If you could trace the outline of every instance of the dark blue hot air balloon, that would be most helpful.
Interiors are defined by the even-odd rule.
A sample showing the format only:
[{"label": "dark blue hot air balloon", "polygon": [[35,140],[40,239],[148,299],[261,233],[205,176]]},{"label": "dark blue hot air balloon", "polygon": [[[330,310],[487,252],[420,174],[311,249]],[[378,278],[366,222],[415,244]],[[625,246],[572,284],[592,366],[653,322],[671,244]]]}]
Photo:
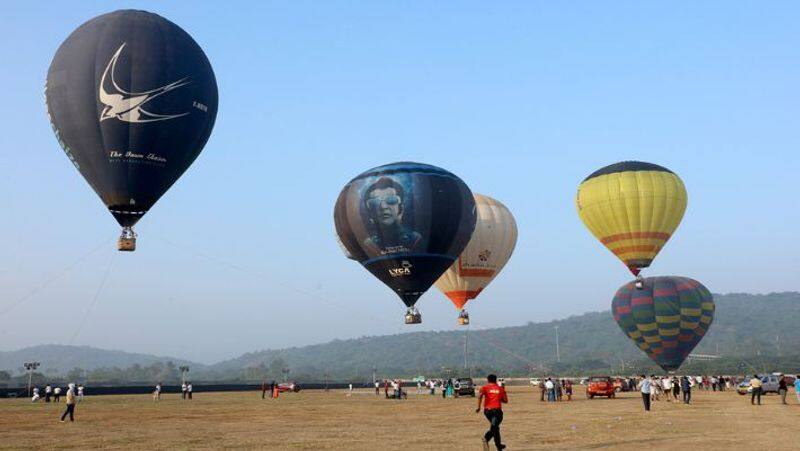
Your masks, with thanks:
[{"label": "dark blue hot air balloon", "polygon": [[60,46],[49,68],[46,85],[46,101],[51,123],[59,142],[69,158],[123,228],[120,250],[134,250],[135,242],[132,227],[191,165],[206,144],[214,124],[218,105],[217,85],[211,65],[200,47],[183,29],[158,15],[143,11],[122,10],[96,17],[80,26]]},{"label": "dark blue hot air balloon", "polygon": [[441,168],[419,163],[399,162],[370,169],[350,181],[342,190],[336,203],[334,217],[338,237],[348,257],[359,262],[376,277],[395,291],[408,308],[406,323],[420,323],[421,316],[414,306],[420,296],[452,265],[469,241],[476,224],[476,211],[473,195],[465,183],[455,175]]}]

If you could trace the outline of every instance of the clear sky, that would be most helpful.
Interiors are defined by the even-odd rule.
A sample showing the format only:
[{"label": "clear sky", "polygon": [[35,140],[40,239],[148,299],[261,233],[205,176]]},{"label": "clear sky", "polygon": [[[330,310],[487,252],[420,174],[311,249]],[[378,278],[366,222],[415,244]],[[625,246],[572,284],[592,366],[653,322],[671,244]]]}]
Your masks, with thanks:
[{"label": "clear sky", "polygon": [[[372,2],[295,0],[283,2],[60,2],[18,1],[4,4],[0,50],[0,212],[0,350],[44,343],[69,343],[171,355],[211,362],[252,350],[308,344],[340,338],[455,327],[455,308],[434,288],[421,299],[423,327],[402,326],[403,306],[390,290],[341,253],[334,237],[332,211],[337,194],[350,178],[371,167],[404,159],[434,164],[458,174],[473,190],[502,200],[517,217],[519,245],[506,269],[470,308],[475,327],[515,325],[609,308],[614,291],[630,278],[623,266],[586,231],[573,205],[577,184],[596,168],[629,158],[667,165],[685,180],[690,204],[681,226],[647,275],[689,275],[716,292],[768,292],[800,289],[799,199],[800,49],[797,2],[612,2]],[[129,7],[157,12],[184,28],[202,45],[216,72],[220,94],[219,116],[209,144],[192,167],[138,225],[139,250],[118,256],[113,246],[119,227],[59,148],[46,117],[43,96],[45,74],[55,50],[74,28],[98,14]],[[95,302],[95,295],[113,258],[113,267]]]}]

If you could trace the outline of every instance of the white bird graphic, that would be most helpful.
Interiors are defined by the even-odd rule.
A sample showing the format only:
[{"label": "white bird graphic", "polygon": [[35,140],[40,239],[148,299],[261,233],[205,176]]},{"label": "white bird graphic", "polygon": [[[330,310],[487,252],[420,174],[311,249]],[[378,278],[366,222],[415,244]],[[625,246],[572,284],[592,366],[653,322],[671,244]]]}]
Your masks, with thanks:
[{"label": "white bird graphic", "polygon": [[[166,115],[151,113],[142,107],[155,98],[175,89],[190,84],[188,76],[161,87],[147,91],[135,93],[124,90],[115,82],[114,74],[117,61],[126,44],[124,42],[110,60],[101,78],[99,90],[99,99],[105,106],[100,116],[100,121],[115,118],[125,122],[136,123],[143,123],[167,120],[185,116],[188,112],[180,114]],[[106,80],[110,70],[111,84],[116,92],[112,94],[106,90]]]}]

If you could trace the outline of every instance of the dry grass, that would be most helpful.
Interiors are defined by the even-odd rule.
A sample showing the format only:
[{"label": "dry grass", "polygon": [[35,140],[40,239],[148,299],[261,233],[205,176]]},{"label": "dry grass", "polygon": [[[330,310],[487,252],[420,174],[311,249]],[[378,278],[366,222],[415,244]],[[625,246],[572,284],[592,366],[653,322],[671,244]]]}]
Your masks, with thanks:
[{"label": "dry grass", "polygon": [[[415,450],[420,449],[481,449],[480,436],[487,427],[484,417],[474,413],[474,400],[470,398],[444,400],[439,396],[417,396],[412,393],[406,401],[387,400],[362,390],[348,397],[343,391],[311,391],[283,395],[277,400],[260,400],[260,393],[197,393],[193,401],[181,401],[178,395],[166,395],[157,404],[148,396],[91,396],[77,406],[75,423],[58,423],[63,404],[33,404],[23,399],[0,399],[0,449],[43,448],[74,448],[189,449],[206,448]],[[789,406],[783,406],[776,395],[765,396],[762,406],[751,406],[748,399],[729,391],[722,393],[695,393],[695,405],[656,402],[650,414],[644,414],[638,394],[625,394],[614,400],[601,399],[587,400],[581,395],[570,403],[547,404],[539,402],[538,395],[528,388],[510,387],[510,398],[502,428],[508,449],[577,449],[600,448],[629,449],[796,449],[800,448],[800,408],[792,391]]]}]

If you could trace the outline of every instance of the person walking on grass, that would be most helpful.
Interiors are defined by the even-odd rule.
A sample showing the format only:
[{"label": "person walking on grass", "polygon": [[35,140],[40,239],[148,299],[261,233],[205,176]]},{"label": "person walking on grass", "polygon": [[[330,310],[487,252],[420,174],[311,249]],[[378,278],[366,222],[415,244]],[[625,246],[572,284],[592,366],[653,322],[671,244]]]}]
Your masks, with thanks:
[{"label": "person walking on grass", "polygon": [[500,425],[503,419],[502,403],[509,403],[505,389],[497,384],[497,376],[490,373],[487,377],[487,384],[480,388],[478,400],[478,404],[475,412],[480,414],[482,402],[484,414],[490,424],[490,429],[484,434],[483,441],[483,447],[485,451],[489,451],[489,441],[493,439],[497,450],[503,450],[506,446],[501,442]]},{"label": "person walking on grass", "polygon": [[55,403],[59,403],[60,402],[61,392],[61,388],[59,387],[55,387],[53,390],[54,397],[54,401]]},{"label": "person walking on grass", "polygon": [[50,384],[47,384],[45,388],[45,402],[48,403],[51,401],[52,388]]},{"label": "person walking on grass", "polygon": [[187,385],[187,395],[189,400],[193,399],[192,398],[192,396],[193,388],[191,382],[188,382]]},{"label": "person walking on grass", "polygon": [[187,396],[187,384],[184,382],[183,381],[181,388],[182,395],[182,399],[184,399],[185,400]]},{"label": "person walking on grass", "polygon": [[637,387],[640,391],[642,396],[645,412],[650,412],[652,385],[652,379],[645,376],[646,375],[641,375],[641,380]]},{"label": "person walking on grass", "polygon": [[159,381],[155,387],[153,394],[153,399],[154,401],[158,401],[160,400],[161,390],[161,384]]},{"label": "person walking on grass", "polygon": [[76,397],[75,394],[75,383],[71,383],[67,386],[69,387],[66,393],[66,409],[63,413],[60,419],[60,422],[64,422],[67,415],[69,415],[71,422],[74,422],[74,414]]},{"label": "person walking on grass", "polygon": [[786,397],[788,390],[788,388],[785,376],[783,374],[780,378],[779,383],[779,388],[778,392],[781,397],[782,404],[787,405],[785,404],[789,404],[786,401]]},{"label": "person walking on grass", "polygon": [[662,387],[664,392],[665,398],[667,402],[671,402],[670,395],[671,395],[672,387],[672,379],[669,377],[664,377],[661,382],[662,382]]},{"label": "person walking on grass", "polygon": [[755,403],[757,397],[758,405],[761,405],[762,383],[761,379],[755,374],[750,380],[749,384],[751,391],[751,405]]},{"label": "person walking on grass", "polygon": [[681,382],[677,376],[673,378],[672,383],[672,391],[673,399],[676,403],[678,401],[681,389]]},{"label": "person walking on grass", "polygon": [[680,383],[681,390],[683,394],[683,401],[686,405],[691,403],[691,383],[688,376],[683,376]]},{"label": "person walking on grass", "polygon": [[794,386],[798,403],[800,403],[800,374],[797,374],[794,382]]}]

